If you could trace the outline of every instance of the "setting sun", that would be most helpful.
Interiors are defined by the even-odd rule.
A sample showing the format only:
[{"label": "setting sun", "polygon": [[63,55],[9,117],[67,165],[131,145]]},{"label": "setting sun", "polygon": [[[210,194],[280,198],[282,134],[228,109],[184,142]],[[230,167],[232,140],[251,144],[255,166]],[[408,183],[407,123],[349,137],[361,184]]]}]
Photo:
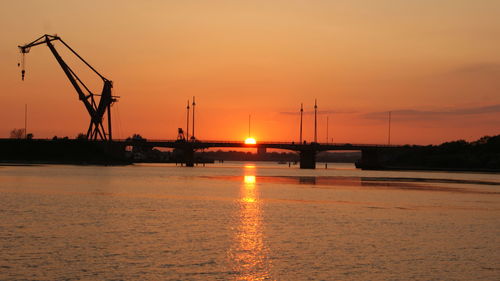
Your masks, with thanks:
[{"label": "setting sun", "polygon": [[246,138],[244,143],[247,144],[256,144],[256,140],[253,138],[249,137],[247,138]]}]

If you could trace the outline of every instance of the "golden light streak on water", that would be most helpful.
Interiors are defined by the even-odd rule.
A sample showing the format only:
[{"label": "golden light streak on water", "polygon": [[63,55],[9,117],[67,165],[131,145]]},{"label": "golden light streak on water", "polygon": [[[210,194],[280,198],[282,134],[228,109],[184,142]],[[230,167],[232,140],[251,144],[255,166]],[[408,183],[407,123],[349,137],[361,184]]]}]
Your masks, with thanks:
[{"label": "golden light streak on water", "polygon": [[254,188],[256,186],[254,186],[256,182],[256,177],[253,175],[245,175],[244,178],[244,183],[248,185],[249,185],[250,188]]},{"label": "golden light streak on water", "polygon": [[235,245],[231,252],[232,252],[233,263],[235,264],[235,271],[239,272],[238,280],[265,280],[270,279],[267,260],[267,249],[263,241],[262,224],[262,218],[261,203],[259,200],[259,192],[255,174],[255,165],[246,165],[244,170],[245,174],[240,188],[239,213],[239,223],[235,238]]}]

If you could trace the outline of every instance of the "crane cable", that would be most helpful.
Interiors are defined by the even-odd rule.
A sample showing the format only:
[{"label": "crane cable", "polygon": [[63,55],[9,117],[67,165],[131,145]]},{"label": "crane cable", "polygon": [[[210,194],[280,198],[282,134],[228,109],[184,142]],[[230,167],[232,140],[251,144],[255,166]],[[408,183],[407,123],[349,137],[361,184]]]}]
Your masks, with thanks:
[{"label": "crane cable", "polygon": [[26,53],[22,51],[21,54],[22,54],[21,57],[21,63],[18,63],[18,67],[21,67],[21,71],[22,81],[24,81],[25,75],[25,62],[26,58],[25,55]]},{"label": "crane cable", "polygon": [[116,116],[115,118],[118,119],[115,122],[116,125],[117,123],[118,130],[117,134],[119,139],[123,137],[123,129],[121,121],[121,117],[118,105],[118,103],[113,103],[111,106],[115,108]]}]

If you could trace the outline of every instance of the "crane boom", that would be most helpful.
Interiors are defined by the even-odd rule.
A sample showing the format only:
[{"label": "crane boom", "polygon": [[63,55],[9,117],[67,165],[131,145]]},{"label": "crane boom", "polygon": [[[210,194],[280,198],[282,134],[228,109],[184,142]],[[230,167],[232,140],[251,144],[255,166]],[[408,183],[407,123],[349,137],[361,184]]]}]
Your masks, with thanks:
[{"label": "crane boom", "polygon": [[[111,113],[111,105],[118,100],[112,94],[113,83],[102,75],[86,61],[57,35],[51,35],[45,34],[32,42],[18,47],[23,55],[23,60],[22,79],[24,80],[25,73],[24,64],[24,55],[29,52],[31,48],[42,44],[46,44],[54,56],[70,82],[76,91],[80,100],[84,105],[90,117],[90,124],[86,136],[88,140],[112,140]],[[59,41],[67,48],[87,66],[103,80],[103,88],[97,105],[95,95],[83,82],[67,64],[60,55],[54,46],[53,41]],[[107,113],[107,132],[103,124],[104,115]]]}]

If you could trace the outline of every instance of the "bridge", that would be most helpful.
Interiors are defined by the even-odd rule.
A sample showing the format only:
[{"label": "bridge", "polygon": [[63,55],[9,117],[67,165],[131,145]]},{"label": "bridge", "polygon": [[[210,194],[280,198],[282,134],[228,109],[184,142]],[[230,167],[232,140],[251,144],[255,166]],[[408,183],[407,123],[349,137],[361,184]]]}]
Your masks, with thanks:
[{"label": "bridge", "polygon": [[131,163],[131,159],[126,155],[127,147],[146,149],[150,149],[162,147],[176,149],[179,153],[179,160],[188,167],[193,167],[195,163],[194,151],[212,148],[248,148],[255,149],[260,153],[265,153],[267,149],[278,149],[298,152],[301,169],[316,169],[316,154],[323,151],[357,150],[362,152],[361,164],[364,168],[378,167],[380,157],[383,151],[396,149],[402,147],[395,145],[360,144],[340,143],[319,143],[271,142],[259,142],[255,144],[247,144],[242,141],[206,141],[194,140],[190,141],[182,140],[157,140],[135,139],[105,141],[99,140],[73,139],[64,138],[54,139],[0,139],[0,161],[32,161],[36,163],[99,163],[103,164],[122,163]]},{"label": "bridge", "polygon": [[205,141],[195,140],[191,141],[179,140],[124,140],[116,141],[112,141],[124,147],[128,146],[148,148],[160,147],[177,149],[181,151],[183,160],[187,167],[193,167],[195,163],[194,158],[194,151],[199,150],[213,148],[254,148],[260,151],[264,152],[268,149],[280,149],[298,152],[299,156],[301,169],[315,169],[316,165],[316,154],[323,151],[358,150],[362,152],[362,157],[361,161],[365,164],[373,163],[377,161],[377,151],[381,149],[392,149],[402,147],[397,145],[360,144],[342,143],[318,143],[314,142],[310,143],[280,142],[259,142],[255,144],[247,144],[241,141]]}]

